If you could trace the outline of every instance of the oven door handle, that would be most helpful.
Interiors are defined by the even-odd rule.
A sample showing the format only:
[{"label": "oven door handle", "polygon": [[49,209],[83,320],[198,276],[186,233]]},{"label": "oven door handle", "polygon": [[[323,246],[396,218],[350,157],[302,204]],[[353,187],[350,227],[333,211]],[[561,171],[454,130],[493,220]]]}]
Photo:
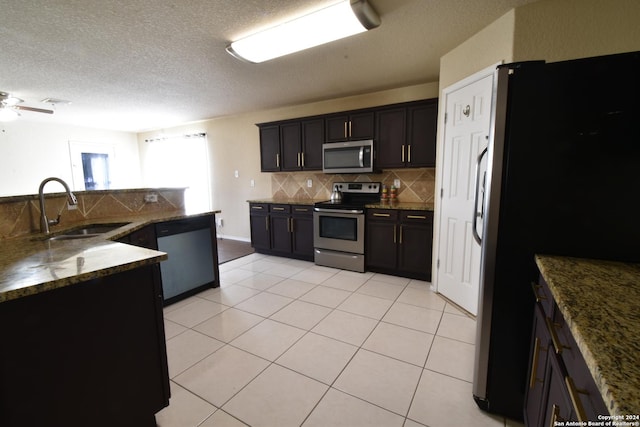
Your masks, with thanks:
[{"label": "oven door handle", "polygon": [[363,210],[355,209],[352,210],[348,209],[328,209],[315,207],[314,210],[316,212],[328,213],[347,214],[363,214],[364,212]]}]

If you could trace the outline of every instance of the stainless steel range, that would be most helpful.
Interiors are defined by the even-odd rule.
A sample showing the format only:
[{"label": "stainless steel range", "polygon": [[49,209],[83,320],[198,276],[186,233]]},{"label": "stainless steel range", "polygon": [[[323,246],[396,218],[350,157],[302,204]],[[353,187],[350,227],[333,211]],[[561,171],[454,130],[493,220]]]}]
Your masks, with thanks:
[{"label": "stainless steel range", "polygon": [[364,240],[365,226],[365,205],[371,203],[379,203],[382,185],[378,182],[338,182],[333,184],[333,191],[331,200],[314,204],[314,259],[316,264],[360,272],[365,272]]}]

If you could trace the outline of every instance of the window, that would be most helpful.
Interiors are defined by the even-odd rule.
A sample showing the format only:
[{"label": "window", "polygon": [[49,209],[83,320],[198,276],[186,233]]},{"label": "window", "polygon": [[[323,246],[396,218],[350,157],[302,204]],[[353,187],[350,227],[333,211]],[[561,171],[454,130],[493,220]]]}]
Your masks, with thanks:
[{"label": "window", "polygon": [[77,191],[104,190],[112,188],[112,170],[115,157],[115,150],[114,145],[110,144],[70,141],[69,145],[73,183],[72,188]]},{"label": "window", "polygon": [[144,162],[144,179],[148,187],[188,187],[185,191],[185,210],[193,212],[211,210],[210,177],[206,134],[197,134],[147,140],[148,145]]},{"label": "window", "polygon": [[84,185],[86,190],[102,190],[110,188],[109,171],[109,155],[102,153],[81,153],[83,169]]}]

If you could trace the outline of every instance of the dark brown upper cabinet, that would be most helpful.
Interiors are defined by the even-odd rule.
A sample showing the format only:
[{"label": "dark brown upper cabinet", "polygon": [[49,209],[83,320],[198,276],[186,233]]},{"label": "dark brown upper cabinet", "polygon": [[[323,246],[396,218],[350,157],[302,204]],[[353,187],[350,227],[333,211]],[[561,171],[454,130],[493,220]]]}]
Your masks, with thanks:
[{"label": "dark brown upper cabinet", "polygon": [[376,150],[377,168],[382,169],[396,168],[435,167],[437,108],[437,100],[428,100],[420,102],[407,104],[392,108],[384,108],[376,111]]},{"label": "dark brown upper cabinet", "polygon": [[330,115],[326,119],[326,142],[338,142],[351,140],[370,139],[374,138],[375,118],[373,111],[364,111],[360,112],[354,112],[347,114]]},{"label": "dark brown upper cabinet", "polygon": [[322,170],[322,144],[352,140],[374,139],[376,158],[375,169],[435,167],[437,108],[438,98],[426,100],[402,103],[345,112],[258,124],[260,136],[261,172],[313,170]]}]

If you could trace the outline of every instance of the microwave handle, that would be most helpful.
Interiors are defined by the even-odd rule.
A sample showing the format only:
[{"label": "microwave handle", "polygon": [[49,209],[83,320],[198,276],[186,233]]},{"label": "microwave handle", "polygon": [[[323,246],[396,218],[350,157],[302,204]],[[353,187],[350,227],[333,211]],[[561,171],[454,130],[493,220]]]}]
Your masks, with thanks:
[{"label": "microwave handle", "polygon": [[359,156],[359,165],[362,169],[364,166],[364,146],[362,146],[360,147]]}]

